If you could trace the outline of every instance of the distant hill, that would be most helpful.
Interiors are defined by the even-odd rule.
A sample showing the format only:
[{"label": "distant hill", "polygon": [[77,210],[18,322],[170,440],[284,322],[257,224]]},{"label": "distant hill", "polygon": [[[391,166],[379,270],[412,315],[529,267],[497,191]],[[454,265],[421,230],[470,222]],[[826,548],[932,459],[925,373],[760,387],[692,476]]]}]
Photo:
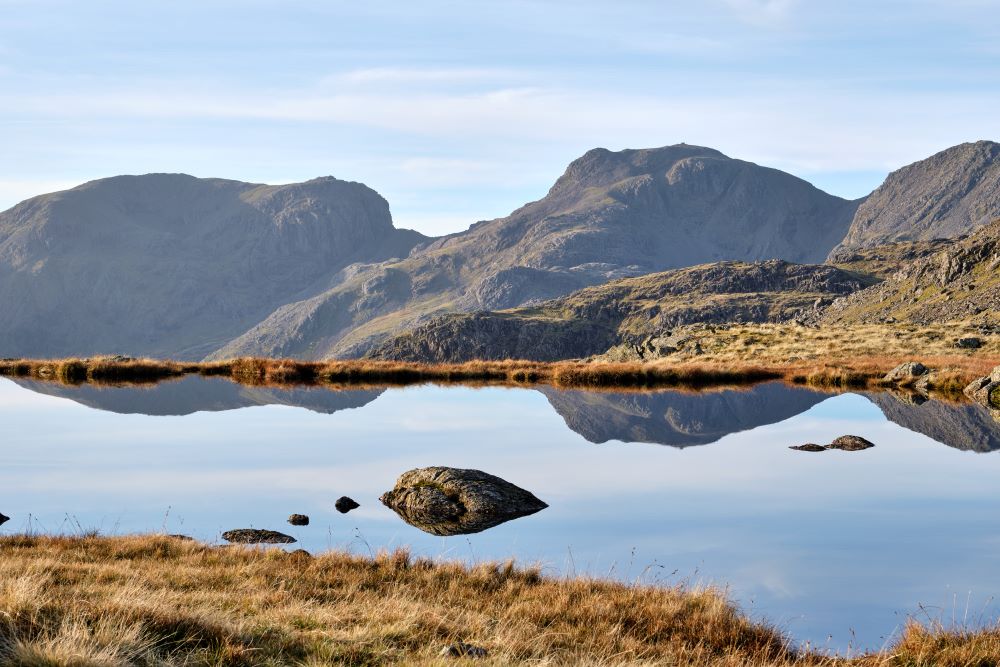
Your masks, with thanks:
[{"label": "distant hill", "polygon": [[816,324],[906,322],[921,324],[956,321],[969,321],[996,326],[1000,315],[1000,219],[981,228],[970,236],[932,245],[933,252],[911,261],[900,262],[898,269],[883,282],[833,302],[829,306],[811,317]]},{"label": "distant hill", "polygon": [[925,241],[940,238],[955,238],[972,232],[1000,215],[1000,144],[988,140],[955,146],[893,172],[859,207],[847,235],[830,256],[831,261],[837,261],[838,255],[848,251],[899,241]]},{"label": "distant hill", "polygon": [[250,327],[279,306],[317,291],[350,263],[406,256],[424,237],[412,231],[394,229],[386,201],[364,185],[325,178],[285,186],[269,186],[175,174],[152,174],[144,176],[123,176],[90,182],[68,191],[36,197],[0,214],[0,354],[7,356],[61,356],[112,353],[198,359]]},{"label": "distant hill", "polygon": [[661,336],[674,327],[698,323],[753,322],[785,321],[865,287],[871,281],[834,267],[796,264],[775,260],[757,263],[723,262],[617,280],[577,291],[564,297],[506,311],[445,315],[374,346],[368,356],[385,359],[437,362],[454,362],[475,359],[530,359],[544,361],[582,357],[603,353],[616,344],[640,344],[651,336]]},{"label": "distant hill", "polygon": [[317,358],[359,356],[386,337],[445,313],[509,308],[570,293],[579,288],[619,278],[719,260],[753,261],[773,258],[797,262],[821,261],[844,236],[858,204],[834,197],[789,174],[728,157],[713,149],[682,144],[655,149],[613,152],[598,148],[573,161],[543,199],[523,206],[508,217],[475,224],[467,231],[431,241],[402,261],[369,267],[323,293],[283,306],[245,334],[212,355],[216,358],[253,354]]}]

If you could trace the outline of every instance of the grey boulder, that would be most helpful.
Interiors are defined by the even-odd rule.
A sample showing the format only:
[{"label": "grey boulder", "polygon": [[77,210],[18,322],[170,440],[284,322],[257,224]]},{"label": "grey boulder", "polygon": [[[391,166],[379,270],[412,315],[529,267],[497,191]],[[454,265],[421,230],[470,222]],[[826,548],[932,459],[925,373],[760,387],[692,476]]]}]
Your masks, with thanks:
[{"label": "grey boulder", "polygon": [[548,505],[529,492],[498,477],[476,470],[441,467],[427,467],[408,471],[399,477],[394,488],[379,497],[382,503],[394,511],[409,524],[431,534],[444,536],[477,533],[510,520],[530,515],[545,509]]}]

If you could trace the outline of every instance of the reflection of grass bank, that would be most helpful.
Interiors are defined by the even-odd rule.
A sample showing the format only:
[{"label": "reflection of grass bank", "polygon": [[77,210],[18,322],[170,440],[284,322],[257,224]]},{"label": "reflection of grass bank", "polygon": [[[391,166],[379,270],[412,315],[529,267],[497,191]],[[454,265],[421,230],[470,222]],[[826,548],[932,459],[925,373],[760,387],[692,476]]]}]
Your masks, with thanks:
[{"label": "reflection of grass bank", "polygon": [[415,560],[400,552],[370,559],[336,553],[317,556],[231,547],[213,547],[163,536],[58,538],[12,536],[0,539],[0,662],[21,665],[308,665],[443,664],[436,654],[446,645],[460,640],[486,649],[489,655],[477,664],[862,665],[988,665],[1000,660],[1000,632],[961,633],[910,625],[895,644],[881,653],[843,661],[796,650],[788,639],[769,626],[749,621],[717,591],[610,583],[581,578],[555,579],[508,565],[481,565],[473,568]]},{"label": "reflection of grass bank", "polygon": [[[616,389],[657,387],[702,388],[751,384],[774,379],[824,388],[876,388],[887,371],[911,357],[887,355],[784,360],[718,359],[709,358],[644,362],[582,362],[477,361],[455,364],[430,364],[371,360],[311,362],[249,358],[218,362],[198,363],[107,358],[52,360],[0,360],[0,375],[66,383],[129,384],[150,383],[191,374],[225,377],[247,385],[320,385],[334,387],[400,386],[426,383],[525,386],[541,384],[567,388]],[[918,357],[936,371],[929,387],[946,396],[961,396],[961,390],[972,380],[987,374],[1000,359],[977,355]]]}]

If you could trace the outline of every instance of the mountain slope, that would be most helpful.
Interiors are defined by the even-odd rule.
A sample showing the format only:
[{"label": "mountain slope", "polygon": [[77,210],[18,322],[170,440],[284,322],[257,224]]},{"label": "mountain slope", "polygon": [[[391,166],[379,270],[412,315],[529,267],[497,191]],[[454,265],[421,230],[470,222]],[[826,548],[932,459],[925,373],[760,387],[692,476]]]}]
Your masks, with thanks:
[{"label": "mountain slope", "polygon": [[939,238],[954,238],[971,232],[1000,215],[1000,144],[988,140],[955,146],[891,173],[882,185],[871,194],[859,207],[847,235],[830,256],[831,261],[838,261],[838,255],[846,251],[897,241],[923,241]]},{"label": "mountain slope", "polygon": [[904,264],[885,281],[834,302],[812,318],[820,324],[850,323],[873,323],[897,321],[924,324],[958,321],[972,321],[984,324],[996,325],[1000,314],[1000,219],[980,229],[970,236],[945,244],[928,256]]},{"label": "mountain slope", "polygon": [[656,149],[619,151],[594,149],[572,163],[543,199],[526,205],[505,218],[478,223],[465,232],[428,242],[402,261],[366,267],[325,292],[275,310],[269,317],[212,355],[213,359],[253,354],[317,358],[359,356],[386,337],[446,312],[502,309],[560,296],[580,288],[618,278],[720,260],[752,261],[775,258],[799,262],[820,261],[844,236],[858,204],[834,197],[789,174],[727,157],[712,149],[682,144]]},{"label": "mountain slope", "polygon": [[776,260],[758,263],[724,262],[623,279],[581,290],[561,298],[507,311],[445,315],[374,346],[368,356],[385,359],[444,362],[454,362],[475,359],[527,359],[545,361],[582,357],[603,353],[616,344],[640,345],[652,336],[669,337],[671,328],[698,323],[787,321],[839,296],[857,291],[869,284],[853,274],[828,266],[800,265]]},{"label": "mountain slope", "polygon": [[117,353],[197,359],[286,303],[318,289],[349,263],[405,256],[423,237],[415,232],[393,229],[387,202],[364,185],[325,178],[292,185],[269,186],[172,174],[154,174],[100,179],[70,190],[29,199],[0,215],[0,354],[22,356],[60,356]]}]

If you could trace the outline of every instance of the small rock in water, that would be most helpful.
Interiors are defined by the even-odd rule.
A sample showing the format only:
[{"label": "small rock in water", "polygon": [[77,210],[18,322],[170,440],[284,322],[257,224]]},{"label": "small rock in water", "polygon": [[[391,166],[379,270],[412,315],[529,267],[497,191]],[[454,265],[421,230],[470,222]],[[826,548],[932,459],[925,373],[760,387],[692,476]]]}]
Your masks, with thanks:
[{"label": "small rock in water", "polygon": [[799,451],[812,452],[822,452],[827,450],[827,448],[823,446],[817,444],[811,443],[801,445],[788,447],[791,449]]},{"label": "small rock in water", "polygon": [[288,523],[294,526],[305,526],[309,525],[310,521],[309,517],[307,515],[299,514],[291,514],[288,519]]},{"label": "small rock in water", "polygon": [[844,451],[859,451],[871,448],[875,446],[873,443],[861,437],[852,435],[847,435],[836,438],[826,449],[836,449]]},{"label": "small rock in water", "polygon": [[296,539],[288,535],[275,531],[259,529],[234,529],[226,532],[222,534],[222,538],[231,543],[252,544],[285,544],[296,543]]},{"label": "small rock in water", "polygon": [[462,657],[477,658],[485,658],[488,654],[487,649],[462,642],[457,642],[443,648],[439,654],[442,657],[449,657],[458,658]]},{"label": "small rock in water", "polygon": [[965,337],[956,341],[955,347],[962,349],[978,349],[982,347],[984,343],[979,337]]},{"label": "small rock in water", "polygon": [[361,506],[358,503],[349,497],[343,496],[335,502],[335,507],[337,511],[343,514]]},{"label": "small rock in water", "polygon": [[5,516],[7,515],[0,514],[0,525],[2,525],[11,519],[10,518],[10,517]]}]

